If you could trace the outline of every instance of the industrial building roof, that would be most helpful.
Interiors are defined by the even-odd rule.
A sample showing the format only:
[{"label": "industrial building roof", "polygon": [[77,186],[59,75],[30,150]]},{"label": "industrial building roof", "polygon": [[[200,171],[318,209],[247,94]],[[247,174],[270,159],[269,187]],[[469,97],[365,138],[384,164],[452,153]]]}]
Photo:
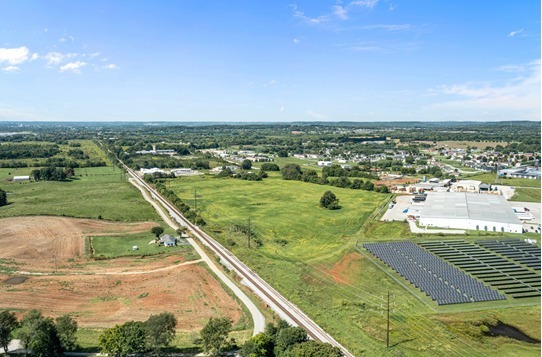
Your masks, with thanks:
[{"label": "industrial building roof", "polygon": [[511,207],[504,197],[499,195],[471,193],[463,192],[429,192],[420,216],[424,218],[465,219],[505,223],[512,224],[522,224],[513,211]]}]

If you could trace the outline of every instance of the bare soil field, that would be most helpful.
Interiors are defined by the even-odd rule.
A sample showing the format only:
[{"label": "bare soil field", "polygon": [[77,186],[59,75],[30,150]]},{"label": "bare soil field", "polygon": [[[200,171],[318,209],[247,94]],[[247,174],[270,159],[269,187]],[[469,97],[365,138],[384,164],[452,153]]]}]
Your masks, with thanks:
[{"label": "bare soil field", "polygon": [[333,278],[336,283],[343,284],[352,284],[354,279],[351,275],[353,271],[357,271],[361,265],[364,258],[362,255],[354,253],[349,253],[342,257],[339,261],[334,264],[332,268],[327,271]]},{"label": "bare soil field", "polygon": [[242,310],[234,299],[228,295],[216,280],[200,264],[190,264],[174,269],[145,274],[119,275],[91,275],[67,275],[32,276],[24,282],[14,285],[2,283],[10,277],[0,274],[0,309],[9,309],[26,310],[34,308],[42,310],[44,315],[56,317],[68,313],[73,316],[81,327],[109,327],[131,320],[145,321],[151,314],[156,314],[166,311],[174,313],[179,321],[178,328],[184,330],[200,330],[210,317],[229,316],[235,323],[242,317]]},{"label": "bare soil field", "polygon": [[150,230],[157,223],[153,222],[122,223],[109,221],[58,217],[36,216],[34,217],[17,217],[0,219],[0,259],[13,259],[18,262],[24,262],[25,270],[40,269],[41,271],[57,267],[68,260],[84,259],[85,253],[85,235],[108,235],[126,233],[137,233]]},{"label": "bare soil field", "polygon": [[68,313],[75,317],[80,327],[105,328],[131,320],[145,321],[150,315],[166,311],[174,313],[179,321],[178,329],[192,331],[200,330],[210,317],[229,316],[235,323],[243,318],[243,312],[239,305],[198,261],[186,261],[182,256],[151,257],[145,258],[135,257],[96,261],[85,259],[85,235],[94,235],[146,231],[156,224],[152,222],[124,223],[57,217],[20,217],[0,219],[0,261],[7,260],[14,263],[18,272],[0,274],[0,309],[14,309],[20,314],[32,308],[40,309],[47,316],[55,317]]}]

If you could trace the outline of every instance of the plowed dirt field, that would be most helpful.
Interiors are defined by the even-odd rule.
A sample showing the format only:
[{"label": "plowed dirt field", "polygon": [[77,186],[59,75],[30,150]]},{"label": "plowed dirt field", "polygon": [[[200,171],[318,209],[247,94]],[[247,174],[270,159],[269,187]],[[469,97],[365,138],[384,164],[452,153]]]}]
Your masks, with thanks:
[{"label": "plowed dirt field", "polygon": [[[185,262],[182,256],[124,258],[101,261],[88,260],[85,256],[85,235],[93,235],[123,233],[134,233],[150,230],[155,222],[121,223],[59,217],[21,217],[0,219],[0,264],[7,261],[14,272],[0,273],[0,309],[15,309],[22,312],[34,308],[41,309],[44,315],[55,317],[70,312],[81,327],[109,327],[131,320],[145,320],[151,315],[166,311],[174,313],[179,321],[178,330],[200,330],[210,317],[226,316],[237,322],[244,315],[239,305],[221,286],[199,261]],[[13,279],[19,275],[28,279]]]}]

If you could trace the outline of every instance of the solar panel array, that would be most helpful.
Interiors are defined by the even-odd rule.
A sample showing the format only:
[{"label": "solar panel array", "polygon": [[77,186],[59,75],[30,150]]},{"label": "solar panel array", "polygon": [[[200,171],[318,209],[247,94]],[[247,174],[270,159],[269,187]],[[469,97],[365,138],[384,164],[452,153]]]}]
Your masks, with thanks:
[{"label": "solar panel array", "polygon": [[503,240],[484,240],[476,241],[477,244],[506,257],[536,270],[541,270],[541,251],[538,247],[518,239],[507,239]]},{"label": "solar panel array", "polygon": [[467,242],[463,240],[451,240],[449,241],[433,241],[420,243],[419,245],[434,254],[475,277],[494,288],[514,298],[540,297],[540,273],[526,267],[522,266],[479,245]]},{"label": "solar panel array", "polygon": [[504,300],[504,296],[495,291],[434,255],[428,252],[411,242],[395,242],[391,243],[374,243],[362,244],[366,249],[398,273],[440,305],[474,302],[479,301]]}]

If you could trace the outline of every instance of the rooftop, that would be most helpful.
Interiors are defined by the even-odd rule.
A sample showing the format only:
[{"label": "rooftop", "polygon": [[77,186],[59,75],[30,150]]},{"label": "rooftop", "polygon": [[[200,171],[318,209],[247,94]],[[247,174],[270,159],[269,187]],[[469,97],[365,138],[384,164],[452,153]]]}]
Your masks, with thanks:
[{"label": "rooftop", "polygon": [[469,219],[474,220],[497,222],[512,224],[521,224],[508,202],[503,196],[461,192],[430,192],[428,195],[421,213],[421,217],[428,218]]}]

